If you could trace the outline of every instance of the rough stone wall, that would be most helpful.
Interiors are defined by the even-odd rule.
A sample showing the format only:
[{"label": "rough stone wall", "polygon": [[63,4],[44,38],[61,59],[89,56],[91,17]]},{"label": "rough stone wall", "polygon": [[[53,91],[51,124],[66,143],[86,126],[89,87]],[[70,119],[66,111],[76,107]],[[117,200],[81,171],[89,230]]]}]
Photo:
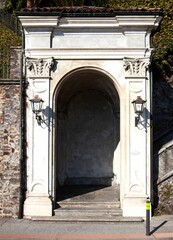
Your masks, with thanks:
[{"label": "rough stone wall", "polygon": [[154,206],[156,214],[173,214],[173,178],[171,174],[170,174],[173,169],[173,109],[172,105],[173,101],[173,90],[166,81],[161,78],[160,75],[154,75],[153,94],[153,171],[154,193]]},{"label": "rough stone wall", "polygon": [[[20,142],[19,124],[20,106],[19,95],[20,91],[19,78],[19,74],[15,74],[13,79],[6,80],[0,79],[0,216],[9,216],[16,217],[18,213],[19,200],[20,176],[19,166],[20,148],[19,146]],[[12,55],[16,55],[17,59],[19,56],[18,48],[16,53],[15,49],[12,49]],[[19,64],[17,67],[16,61],[14,65],[11,65],[11,69],[14,68],[19,72]]]},{"label": "rough stone wall", "polygon": [[7,85],[5,86],[0,86],[0,188],[1,194],[0,192],[1,197],[0,201],[0,214],[3,216],[16,216],[18,211],[19,191],[19,175],[20,177],[19,170],[19,135],[19,86]]},{"label": "rough stone wall", "polygon": [[165,214],[172,214],[173,212],[173,177],[170,177],[170,178],[158,185],[157,188],[159,198],[158,199],[158,205],[156,209],[155,208],[155,213],[156,215]]}]

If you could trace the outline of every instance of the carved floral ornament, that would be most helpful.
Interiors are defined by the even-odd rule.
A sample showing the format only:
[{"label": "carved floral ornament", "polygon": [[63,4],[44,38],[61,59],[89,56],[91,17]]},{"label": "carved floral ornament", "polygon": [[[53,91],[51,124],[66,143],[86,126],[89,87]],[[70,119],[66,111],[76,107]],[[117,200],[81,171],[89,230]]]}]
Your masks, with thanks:
[{"label": "carved floral ornament", "polygon": [[145,77],[146,75],[146,71],[148,68],[150,64],[150,61],[147,57],[146,59],[144,58],[137,59],[131,58],[124,58],[124,65],[123,65],[125,72],[126,76],[133,77]]},{"label": "carved floral ornament", "polygon": [[50,70],[52,70],[54,66],[54,62],[55,63],[53,58],[45,59],[41,58],[41,59],[28,58],[26,59],[27,75],[29,77],[49,77],[50,75]]}]

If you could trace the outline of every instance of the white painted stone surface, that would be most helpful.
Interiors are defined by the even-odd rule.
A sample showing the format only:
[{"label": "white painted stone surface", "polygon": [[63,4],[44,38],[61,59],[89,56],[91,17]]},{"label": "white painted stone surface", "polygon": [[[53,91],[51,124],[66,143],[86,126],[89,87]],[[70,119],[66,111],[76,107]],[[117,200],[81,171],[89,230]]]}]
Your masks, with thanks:
[{"label": "white painted stone surface", "polygon": [[[59,94],[63,88],[68,87],[75,93],[76,86],[74,90],[72,85],[67,85],[68,82],[73,81],[73,77],[78,73],[84,71],[88,72],[94,70],[108,82],[104,90],[104,83],[97,82],[99,87],[104,91],[108,91],[109,96],[116,90],[120,100],[120,140],[114,153],[113,162],[113,169],[114,173],[117,177],[117,181],[120,185],[120,200],[124,216],[145,216],[145,198],[151,195],[150,182],[150,121],[149,117],[150,109],[150,74],[148,69],[149,61],[152,49],[150,45],[150,34],[152,29],[158,26],[161,17],[154,15],[141,15],[134,15],[107,17],[94,17],[88,18],[82,17],[60,18],[59,20],[54,16],[45,18],[42,16],[21,16],[19,17],[25,30],[25,48],[26,62],[28,66],[26,76],[29,82],[28,95],[28,100],[38,94],[44,101],[46,123],[39,127],[33,115],[29,103],[27,109],[28,155],[28,185],[27,198],[25,202],[24,215],[29,217],[36,215],[50,216],[52,212],[52,206],[50,198],[56,197],[54,192],[56,183],[55,172],[58,154],[56,149],[57,139],[57,105],[63,95]],[[140,95],[146,102],[145,110],[141,117],[138,127],[135,127],[135,115],[131,102]],[[32,66],[36,63],[39,67],[40,59],[48,65],[50,69],[46,72],[40,70],[39,74],[32,73]],[[50,59],[54,59],[54,66],[50,64]],[[66,96],[71,93],[68,89]],[[60,169],[64,171],[63,164]],[[60,117],[63,117],[63,111]],[[62,133],[59,134],[61,139]]]}]

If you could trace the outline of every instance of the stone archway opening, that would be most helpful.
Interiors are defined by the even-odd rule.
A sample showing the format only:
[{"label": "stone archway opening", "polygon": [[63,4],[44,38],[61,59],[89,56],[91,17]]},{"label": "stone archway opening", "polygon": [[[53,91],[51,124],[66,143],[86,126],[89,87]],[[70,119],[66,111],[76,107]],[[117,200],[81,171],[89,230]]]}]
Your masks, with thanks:
[{"label": "stone archway opening", "polygon": [[[99,191],[99,198],[97,195],[97,200],[108,201],[114,201],[112,187],[118,186],[117,177],[119,173],[119,162],[118,147],[120,140],[120,121],[119,117],[120,109],[119,97],[111,78],[104,73],[95,69],[83,68],[68,74],[62,81],[56,99],[56,140],[55,145],[56,165],[55,169],[56,183],[56,199],[58,202],[64,200],[78,197],[81,202],[85,195],[87,199],[96,198],[95,191]],[[107,194],[104,191],[106,188]]]}]

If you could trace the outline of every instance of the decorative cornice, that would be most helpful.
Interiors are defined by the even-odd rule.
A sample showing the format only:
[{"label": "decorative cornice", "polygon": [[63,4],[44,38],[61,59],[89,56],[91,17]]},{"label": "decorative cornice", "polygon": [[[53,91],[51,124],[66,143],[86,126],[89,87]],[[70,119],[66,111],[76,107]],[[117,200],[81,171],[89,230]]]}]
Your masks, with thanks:
[{"label": "decorative cornice", "polygon": [[32,54],[33,58],[42,58],[43,55],[46,58],[50,58],[50,56],[54,56],[54,59],[63,60],[75,59],[80,60],[85,59],[83,60],[90,59],[88,60],[94,59],[92,60],[99,59],[103,59],[120,60],[124,59],[124,55],[128,58],[141,58],[145,56],[146,58],[150,56],[153,49],[139,48],[90,48],[84,49],[86,48],[65,48],[67,49],[61,48],[63,49],[57,48],[33,48],[31,49],[26,49],[25,53],[27,57],[31,56]]},{"label": "decorative cornice", "polygon": [[33,58],[27,58],[26,61],[27,73],[27,77],[50,77],[50,70],[52,70],[54,66],[54,59],[52,58],[47,59],[39,58],[41,59]]},{"label": "decorative cornice", "polygon": [[41,16],[39,16],[37,11],[33,16],[31,12],[29,15],[27,13],[19,15],[18,17],[21,22],[23,27],[42,27],[65,28],[86,28],[90,27],[95,28],[122,28],[131,26],[137,28],[142,27],[146,30],[148,31],[148,27],[152,29],[158,26],[160,21],[162,17],[158,14],[159,15],[153,14],[137,14],[133,13],[133,15],[125,14],[121,15],[115,14],[108,16],[97,16],[99,17],[94,16],[88,17],[88,15],[86,16],[76,16],[72,15],[72,17],[70,16],[63,17],[56,15],[54,16],[53,12],[49,17],[49,15],[45,15],[45,11]]},{"label": "decorative cornice", "polygon": [[140,58],[136,59],[130,58],[124,58],[124,62],[123,66],[125,71],[125,76],[128,77],[146,77],[146,70],[148,69],[150,62],[149,58]]},{"label": "decorative cornice", "polygon": [[32,27],[36,26],[43,27],[53,27],[57,26],[58,21],[58,17],[56,16],[20,16],[19,18],[22,24],[22,26],[27,27],[31,27],[32,25]]}]

